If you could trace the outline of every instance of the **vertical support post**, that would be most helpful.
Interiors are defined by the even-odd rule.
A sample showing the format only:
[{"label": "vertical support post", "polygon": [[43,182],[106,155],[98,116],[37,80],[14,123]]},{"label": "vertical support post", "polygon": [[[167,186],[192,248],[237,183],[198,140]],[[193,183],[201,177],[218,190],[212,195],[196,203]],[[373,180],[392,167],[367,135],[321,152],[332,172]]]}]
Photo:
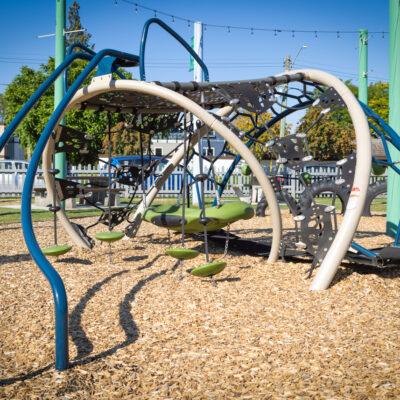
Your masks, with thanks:
[{"label": "vertical support post", "polygon": [[[390,0],[389,5],[389,27],[390,35],[389,58],[389,123],[395,131],[400,132],[400,41],[400,31],[399,27],[400,21],[400,0]],[[388,183],[387,206],[387,219],[386,228],[387,234],[394,237],[400,220],[400,176],[388,167]],[[393,162],[400,161],[400,152],[391,145],[389,145],[389,149]]]},{"label": "vertical support post", "polygon": [[[193,45],[194,50],[202,60],[203,58],[203,23],[198,21],[194,23],[194,36]],[[198,82],[202,82],[204,77],[203,72],[199,64],[194,59],[193,77],[194,81]],[[199,206],[201,203],[200,194],[200,190],[192,190],[192,204],[195,206]],[[193,157],[192,162],[193,168],[192,172],[194,177],[200,173],[199,161],[197,157]],[[202,151],[202,139],[201,138],[199,142],[195,145],[194,150],[200,155]],[[198,186],[197,181],[194,185]]]},{"label": "vertical support post", "polygon": [[358,99],[362,102],[367,105],[368,103],[368,30],[362,28],[359,32],[359,78]]},{"label": "vertical support post", "polygon": [[[66,7],[66,0],[56,0],[56,19],[55,42],[55,69],[64,61],[65,55],[65,39]],[[64,84],[64,74],[61,74],[55,82],[54,99],[54,110],[63,98],[65,85]],[[65,178],[67,170],[66,165],[66,153],[55,153],[55,168],[60,171],[57,175],[58,178]],[[65,203],[63,202],[60,206],[65,207]]]},{"label": "vertical support post", "polygon": [[[285,117],[281,119],[280,124],[280,136],[281,138],[285,136],[286,128],[286,119]],[[290,56],[286,56],[284,62],[284,68],[285,72],[290,70],[292,65],[292,61]],[[287,105],[287,99],[286,95],[284,98],[282,95],[282,99],[281,103],[285,106]],[[288,84],[285,84],[284,87],[283,92],[286,94],[288,91]],[[281,107],[281,111],[284,111],[284,107]]]}]

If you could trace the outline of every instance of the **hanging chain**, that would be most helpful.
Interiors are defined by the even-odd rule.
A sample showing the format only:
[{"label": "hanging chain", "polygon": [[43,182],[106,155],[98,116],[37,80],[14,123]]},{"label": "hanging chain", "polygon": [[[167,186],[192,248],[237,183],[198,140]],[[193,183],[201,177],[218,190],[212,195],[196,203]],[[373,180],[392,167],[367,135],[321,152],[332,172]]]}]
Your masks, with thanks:
[{"label": "hanging chain", "polygon": [[226,254],[227,256],[229,246],[230,232],[230,224],[227,225],[226,235],[224,251],[222,259],[223,258],[225,258]]}]

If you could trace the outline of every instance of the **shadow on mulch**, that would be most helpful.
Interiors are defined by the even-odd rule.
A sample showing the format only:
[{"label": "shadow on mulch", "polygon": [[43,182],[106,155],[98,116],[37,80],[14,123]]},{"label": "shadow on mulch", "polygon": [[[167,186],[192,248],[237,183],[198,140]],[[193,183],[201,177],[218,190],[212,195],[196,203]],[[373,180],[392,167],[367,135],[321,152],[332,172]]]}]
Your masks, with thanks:
[{"label": "shadow on mulch", "polygon": [[13,263],[27,261],[33,260],[30,254],[16,254],[14,255],[0,255],[0,264]]},{"label": "shadow on mulch", "polygon": [[350,264],[346,264],[342,265],[346,268],[340,268],[337,272],[331,284],[331,288],[332,287],[337,284],[341,281],[346,279],[354,273],[365,275],[375,275],[380,277],[384,279],[396,279],[400,278],[400,266],[389,267],[386,269],[382,269],[371,266],[364,265]]},{"label": "shadow on mulch", "polygon": [[133,255],[135,256],[131,256],[123,258],[124,261],[131,262],[141,261],[147,259],[148,257],[148,255],[141,255],[137,256]]},{"label": "shadow on mulch", "polygon": [[[70,327],[69,332],[77,349],[77,355],[74,360],[69,364],[70,368],[89,364],[107,357],[113,354],[120,349],[128,346],[136,341],[139,335],[139,330],[131,314],[132,304],[136,295],[147,283],[151,282],[167,273],[169,269],[167,269],[154,273],[138,281],[124,297],[122,301],[119,305],[119,322],[125,333],[126,339],[122,342],[106,350],[94,355],[89,355],[93,350],[93,345],[84,330],[81,324],[84,311],[89,301],[101,290],[104,285],[108,283],[113,279],[130,271],[123,270],[109,276],[92,286],[81,299],[70,315],[69,321]],[[0,387],[28,380],[38,376],[45,372],[49,371],[54,365],[53,363],[34,371],[14,377],[0,380]],[[151,262],[153,263],[160,256],[156,256]],[[173,270],[177,267],[175,263]]]},{"label": "shadow on mulch", "polygon": [[[139,271],[152,267],[155,261],[156,261],[160,258],[164,256],[164,254],[159,254],[156,256],[151,260],[145,264],[137,268],[138,272]],[[147,255],[146,257],[148,257]]]},{"label": "shadow on mulch", "polygon": [[216,283],[223,282],[236,282],[241,281],[241,278],[239,277],[226,277],[224,278],[214,279],[215,284]]},{"label": "shadow on mulch", "polygon": [[66,257],[68,258],[63,258],[56,261],[58,263],[63,263],[78,264],[87,265],[91,265],[93,264],[90,260],[77,258],[78,257]]}]

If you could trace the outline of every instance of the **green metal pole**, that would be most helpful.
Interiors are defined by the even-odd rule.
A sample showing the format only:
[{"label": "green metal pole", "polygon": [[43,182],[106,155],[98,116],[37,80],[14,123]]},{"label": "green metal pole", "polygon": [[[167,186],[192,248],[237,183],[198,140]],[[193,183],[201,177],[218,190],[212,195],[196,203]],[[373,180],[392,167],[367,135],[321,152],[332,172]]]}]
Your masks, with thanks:
[{"label": "green metal pole", "polygon": [[[398,29],[400,22],[400,0],[390,0],[389,5],[389,29],[390,33],[389,60],[389,123],[395,131],[400,132],[400,41],[400,29]],[[400,177],[393,171],[389,167],[388,172],[387,219],[386,230],[389,235],[394,236],[400,219]],[[390,153],[393,161],[400,161],[400,152],[390,145],[389,146]]]},{"label": "green metal pole", "polygon": [[[65,38],[66,4],[66,0],[56,0],[56,20],[55,43],[55,68],[63,62],[65,57]],[[64,75],[62,75],[55,81],[54,100],[54,107],[55,109],[64,96]],[[65,178],[67,170],[66,165],[66,153],[57,153],[55,156],[55,168],[60,171],[57,177],[61,178]],[[64,204],[62,204],[63,208]]]},{"label": "green metal pole", "polygon": [[368,102],[368,30],[364,29],[361,29],[359,35],[359,80],[358,99],[367,105]]}]

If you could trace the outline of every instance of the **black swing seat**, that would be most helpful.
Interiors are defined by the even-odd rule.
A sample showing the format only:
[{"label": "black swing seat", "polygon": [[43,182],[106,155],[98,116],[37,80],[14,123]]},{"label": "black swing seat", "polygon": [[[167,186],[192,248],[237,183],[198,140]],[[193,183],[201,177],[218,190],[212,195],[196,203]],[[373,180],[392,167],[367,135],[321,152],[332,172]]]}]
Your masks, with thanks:
[{"label": "black swing seat", "polygon": [[[228,225],[237,221],[251,219],[254,215],[254,211],[251,205],[247,203],[239,201],[225,203],[219,206],[206,207],[206,212],[207,222],[206,227],[208,232],[217,231]],[[156,205],[148,207],[144,215],[144,220],[153,224],[173,230],[177,231],[181,231],[182,227],[182,206],[178,205]],[[185,232],[190,233],[198,233],[204,231],[204,225],[200,222],[201,214],[201,209],[193,207],[186,207],[185,210],[184,224]]]}]

